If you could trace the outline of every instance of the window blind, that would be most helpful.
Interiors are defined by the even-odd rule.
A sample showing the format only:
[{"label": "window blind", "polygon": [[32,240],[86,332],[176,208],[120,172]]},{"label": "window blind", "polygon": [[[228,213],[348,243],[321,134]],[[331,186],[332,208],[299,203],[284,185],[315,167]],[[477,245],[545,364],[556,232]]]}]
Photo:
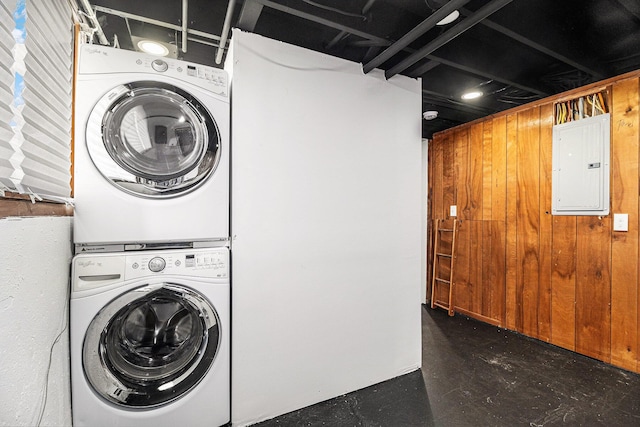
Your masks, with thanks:
[{"label": "window blind", "polygon": [[17,0],[11,17],[15,25],[12,31],[14,44],[11,50],[13,66],[11,111],[13,115],[10,123],[12,132],[10,146],[12,151],[9,163],[12,168],[8,183],[3,167],[8,167],[0,163],[0,172],[5,186],[12,191],[53,200],[70,197],[70,158],[73,46],[73,24],[71,8],[67,2],[56,0]]},{"label": "window blind", "polygon": [[10,178],[13,172],[13,168],[10,162],[10,158],[15,154],[10,142],[14,134],[11,125],[13,114],[11,110],[11,106],[13,102],[13,86],[14,78],[11,69],[13,62],[13,58],[12,49],[15,43],[12,32],[15,27],[13,15],[16,4],[15,0],[0,1],[0,188],[11,188],[13,185]]}]

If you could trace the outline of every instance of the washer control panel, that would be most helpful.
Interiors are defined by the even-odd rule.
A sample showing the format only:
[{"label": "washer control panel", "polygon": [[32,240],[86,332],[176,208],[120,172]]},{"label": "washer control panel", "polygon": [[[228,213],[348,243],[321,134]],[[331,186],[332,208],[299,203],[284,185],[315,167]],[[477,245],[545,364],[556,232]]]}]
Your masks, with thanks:
[{"label": "washer control panel", "polygon": [[225,247],[215,248],[166,250],[141,251],[135,252],[103,253],[99,254],[91,253],[77,255],[74,259],[72,265],[73,292],[86,291],[115,285],[126,280],[167,275],[228,281],[229,275],[229,249]]},{"label": "washer control panel", "polygon": [[125,257],[126,261],[125,274],[126,279],[141,277],[150,275],[171,274],[187,276],[201,277],[224,278],[228,277],[229,252],[227,248],[212,248],[208,249],[177,250],[161,251],[146,251],[127,253]]}]

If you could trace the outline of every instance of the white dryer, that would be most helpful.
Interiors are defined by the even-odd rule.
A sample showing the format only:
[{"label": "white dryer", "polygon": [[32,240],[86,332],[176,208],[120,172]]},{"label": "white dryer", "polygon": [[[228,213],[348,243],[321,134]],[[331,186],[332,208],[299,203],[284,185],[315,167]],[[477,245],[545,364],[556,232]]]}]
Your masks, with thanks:
[{"label": "white dryer", "polygon": [[159,242],[229,241],[229,136],[230,120],[228,75],[224,70],[115,48],[85,44],[80,47],[75,93],[74,202],[74,241],[76,245],[96,245]]},{"label": "white dryer", "polygon": [[228,248],[218,248],[77,255],[73,260],[70,308],[70,328],[73,425],[78,426],[149,426],[172,425],[195,426],[219,426],[230,422],[230,297]]}]

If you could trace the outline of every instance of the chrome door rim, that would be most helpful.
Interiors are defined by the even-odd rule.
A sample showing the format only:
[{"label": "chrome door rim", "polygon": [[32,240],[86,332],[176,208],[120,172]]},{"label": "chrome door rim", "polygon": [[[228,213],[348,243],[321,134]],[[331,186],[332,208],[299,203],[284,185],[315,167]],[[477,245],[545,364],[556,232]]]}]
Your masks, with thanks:
[{"label": "chrome door rim", "polygon": [[[102,398],[113,404],[133,409],[143,409],[165,405],[183,396],[199,383],[207,373],[214,362],[220,346],[222,333],[216,311],[204,297],[190,289],[174,283],[163,283],[143,286],[128,291],[113,300],[102,309],[94,318],[87,329],[83,343],[82,362],[85,376],[93,390]],[[159,295],[168,296],[182,302],[197,314],[202,327],[202,338],[188,361],[162,375],[157,372],[146,377],[142,372],[146,367],[135,370],[137,377],[129,375],[115,366],[122,366],[122,360],[114,364],[114,357],[110,352],[109,345],[105,343],[114,319],[137,303],[151,300]]]},{"label": "chrome door rim", "polygon": [[[101,97],[92,110],[88,118],[86,128],[86,143],[90,158],[102,176],[120,190],[136,196],[148,198],[167,198],[179,196],[194,190],[208,180],[219,166],[222,148],[220,134],[215,120],[210,113],[197,99],[186,92],[174,86],[157,82],[145,82],[141,81],[116,86]],[[158,105],[165,105],[183,113],[193,139],[194,150],[186,156],[185,161],[176,163],[174,167],[161,171],[153,171],[152,162],[143,155],[135,151],[127,142],[123,142],[117,124],[132,111],[129,107],[142,108],[144,99],[156,101]],[[159,167],[163,163],[158,161]]]}]

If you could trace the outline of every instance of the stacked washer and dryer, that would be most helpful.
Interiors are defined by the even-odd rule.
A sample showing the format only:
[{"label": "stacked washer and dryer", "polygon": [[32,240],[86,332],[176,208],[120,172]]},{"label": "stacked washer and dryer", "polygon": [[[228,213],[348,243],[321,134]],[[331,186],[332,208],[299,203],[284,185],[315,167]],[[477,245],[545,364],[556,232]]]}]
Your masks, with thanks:
[{"label": "stacked washer and dryer", "polygon": [[104,46],[82,45],[76,82],[74,167],[75,187],[74,241],[77,254],[73,261],[70,312],[72,395],[72,411],[74,426],[159,425],[222,425],[230,422],[229,145],[229,96],[227,75],[223,70]]}]

